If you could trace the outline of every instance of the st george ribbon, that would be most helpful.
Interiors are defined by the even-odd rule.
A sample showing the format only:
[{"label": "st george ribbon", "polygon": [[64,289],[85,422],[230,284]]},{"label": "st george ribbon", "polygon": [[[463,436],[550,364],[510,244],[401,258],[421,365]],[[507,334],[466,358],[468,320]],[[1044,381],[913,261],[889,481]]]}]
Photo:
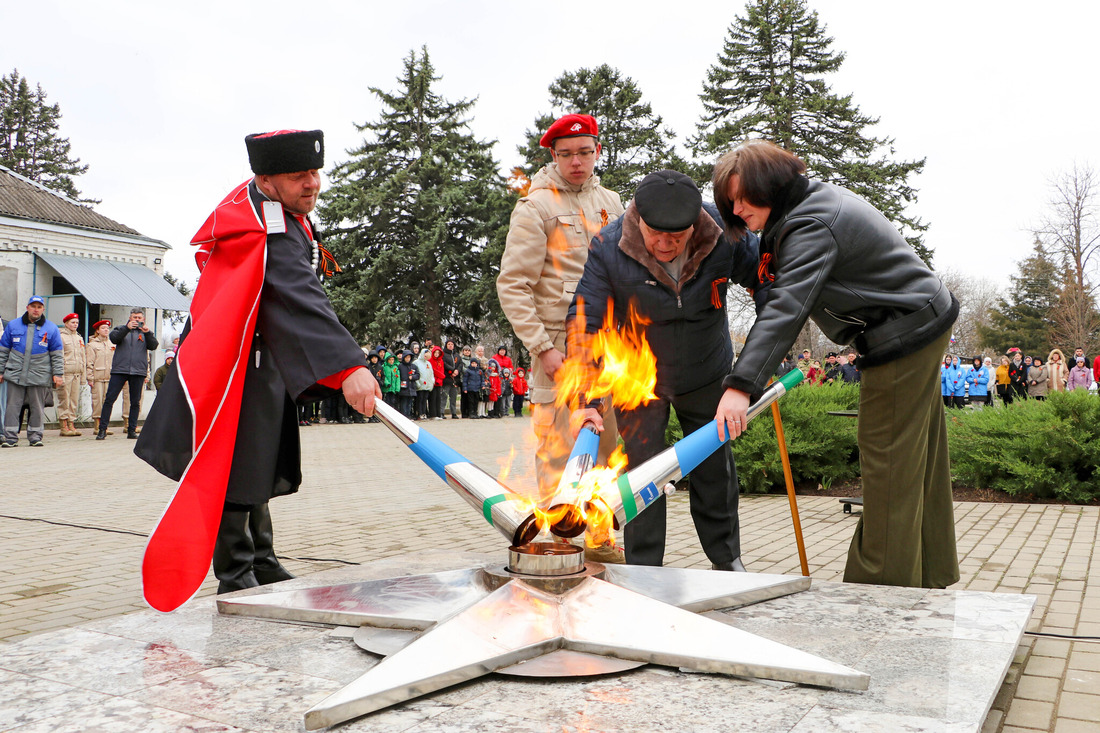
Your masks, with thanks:
[{"label": "st george ribbon", "polygon": [[[665,486],[687,473],[726,442],[719,439],[715,422],[700,428],[660,454],[619,476],[614,486],[585,498],[571,491],[594,463],[598,440],[592,431],[581,430],[557,493],[548,503],[549,514],[540,514],[501,483],[381,401],[375,413],[414,452],[509,541],[509,563],[330,586],[219,599],[220,614],[360,627],[355,639],[362,647],[388,656],[356,680],[307,711],[304,722],[308,731],[330,726],[493,672],[541,676],[572,676],[616,672],[649,663],[699,671],[852,690],[867,690],[869,675],[696,614],[705,611],[743,606],[809,589],[811,579],[803,577],[585,562],[582,548],[557,540],[584,532],[591,507],[576,505],[602,502],[618,527],[629,522],[665,491]],[[749,421],[803,379],[796,369],[771,386],[749,410]],[[549,529],[551,542],[535,541]]]}]

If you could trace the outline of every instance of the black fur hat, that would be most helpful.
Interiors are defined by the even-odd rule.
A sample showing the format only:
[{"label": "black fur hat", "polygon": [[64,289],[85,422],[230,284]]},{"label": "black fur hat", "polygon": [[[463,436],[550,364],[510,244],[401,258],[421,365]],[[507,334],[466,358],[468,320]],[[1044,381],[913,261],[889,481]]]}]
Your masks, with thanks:
[{"label": "black fur hat", "polygon": [[302,131],[281,130],[272,132],[254,134],[246,136],[245,141],[251,169],[256,175],[273,175],[324,168],[324,143],[322,130]]}]

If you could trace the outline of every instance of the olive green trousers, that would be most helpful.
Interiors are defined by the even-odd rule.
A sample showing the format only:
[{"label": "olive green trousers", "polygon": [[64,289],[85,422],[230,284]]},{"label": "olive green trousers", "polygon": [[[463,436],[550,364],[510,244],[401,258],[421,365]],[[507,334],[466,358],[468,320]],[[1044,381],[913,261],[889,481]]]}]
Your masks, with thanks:
[{"label": "olive green trousers", "polygon": [[932,588],[943,588],[959,580],[947,435],[940,385],[940,365],[950,337],[950,331],[922,350],[884,365],[867,368],[862,372],[858,432],[863,490],[863,511],[851,543],[844,576],[846,582]]}]

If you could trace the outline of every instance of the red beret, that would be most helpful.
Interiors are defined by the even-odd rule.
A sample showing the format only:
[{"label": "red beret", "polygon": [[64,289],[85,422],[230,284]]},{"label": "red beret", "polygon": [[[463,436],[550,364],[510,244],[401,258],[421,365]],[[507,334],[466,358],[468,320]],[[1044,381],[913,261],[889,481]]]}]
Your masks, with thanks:
[{"label": "red beret", "polygon": [[589,115],[577,114],[570,114],[562,117],[552,124],[540,140],[540,146],[550,148],[556,139],[580,136],[598,137],[598,126],[595,118]]},{"label": "red beret", "polygon": [[77,313],[70,313],[63,318],[62,321],[64,323],[72,319],[80,318],[79,317]]},{"label": "red beret", "polygon": [[100,326],[105,324],[109,326],[111,325],[111,321],[108,319],[103,319],[93,324],[93,331],[97,331]]}]

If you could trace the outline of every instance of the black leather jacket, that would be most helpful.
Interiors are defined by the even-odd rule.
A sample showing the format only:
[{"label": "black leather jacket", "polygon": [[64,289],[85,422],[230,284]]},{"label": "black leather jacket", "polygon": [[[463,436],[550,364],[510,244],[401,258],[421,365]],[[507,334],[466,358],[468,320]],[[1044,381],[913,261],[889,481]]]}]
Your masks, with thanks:
[{"label": "black leather jacket", "polygon": [[782,190],[765,227],[761,244],[761,257],[773,282],[740,356],[723,385],[755,395],[761,393],[808,318],[812,318],[830,340],[840,344],[854,344],[861,355],[858,366],[863,368],[884,364],[923,348],[949,329],[958,315],[959,303],[889,221],[867,202],[844,188],[799,177]]}]

